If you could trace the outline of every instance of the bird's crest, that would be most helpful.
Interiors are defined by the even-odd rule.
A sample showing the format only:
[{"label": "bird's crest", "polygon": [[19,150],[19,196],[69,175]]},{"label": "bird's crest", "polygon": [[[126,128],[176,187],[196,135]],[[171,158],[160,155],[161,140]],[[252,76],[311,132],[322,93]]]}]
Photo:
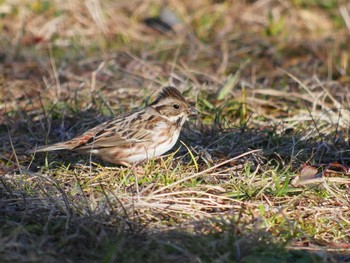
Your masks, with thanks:
[{"label": "bird's crest", "polygon": [[186,103],[188,103],[187,102],[180,92],[175,88],[171,86],[166,86],[168,87],[164,87],[157,97],[155,101],[151,104],[157,104],[159,101],[170,97],[175,98]]}]

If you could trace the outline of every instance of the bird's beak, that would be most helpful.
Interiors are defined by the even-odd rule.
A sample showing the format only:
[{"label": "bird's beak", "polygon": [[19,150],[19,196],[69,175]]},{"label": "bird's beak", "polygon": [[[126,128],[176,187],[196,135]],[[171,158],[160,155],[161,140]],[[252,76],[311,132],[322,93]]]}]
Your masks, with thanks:
[{"label": "bird's beak", "polygon": [[195,116],[199,113],[198,112],[194,107],[189,107],[188,110],[188,115],[191,116]]}]

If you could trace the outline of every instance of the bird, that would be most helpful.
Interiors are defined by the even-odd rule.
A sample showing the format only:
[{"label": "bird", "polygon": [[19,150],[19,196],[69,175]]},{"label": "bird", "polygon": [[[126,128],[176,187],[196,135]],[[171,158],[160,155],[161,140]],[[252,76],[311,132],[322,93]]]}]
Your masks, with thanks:
[{"label": "bird", "polygon": [[79,152],[85,154],[95,155],[108,162],[129,167],[159,156],[171,150],[178,140],[182,127],[189,116],[197,115],[197,110],[189,104],[180,92],[175,87],[169,86],[165,86],[160,92],[154,101],[148,105],[140,109],[125,113],[101,124],[70,140],[45,146],[41,146],[28,151],[28,153],[47,152],[61,150],[67,150]]}]

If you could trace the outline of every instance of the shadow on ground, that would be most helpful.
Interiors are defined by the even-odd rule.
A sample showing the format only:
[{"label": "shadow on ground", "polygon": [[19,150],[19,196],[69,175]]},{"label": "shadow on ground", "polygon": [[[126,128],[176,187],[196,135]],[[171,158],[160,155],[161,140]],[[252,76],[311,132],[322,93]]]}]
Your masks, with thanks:
[{"label": "shadow on ground", "polygon": [[[75,204],[70,204],[58,201],[66,200],[63,192],[60,188],[61,199],[53,196],[39,199],[27,194],[21,187],[10,186],[6,179],[1,179],[1,203],[0,210],[1,236],[0,241],[1,245],[0,254],[3,262],[75,262],[83,260],[87,262],[217,262],[336,262],[349,260],[349,255],[343,254],[327,254],[326,258],[323,251],[319,247],[312,252],[300,250],[295,247],[291,250],[286,249],[285,245],[290,241],[273,235],[266,229],[255,229],[251,227],[257,222],[240,222],[239,215],[224,216],[220,218],[216,217],[180,224],[176,227],[166,228],[154,228],[147,226],[147,223],[137,220],[137,215],[131,215],[86,211],[84,215],[73,212]],[[47,193],[57,186],[47,184]]]}]

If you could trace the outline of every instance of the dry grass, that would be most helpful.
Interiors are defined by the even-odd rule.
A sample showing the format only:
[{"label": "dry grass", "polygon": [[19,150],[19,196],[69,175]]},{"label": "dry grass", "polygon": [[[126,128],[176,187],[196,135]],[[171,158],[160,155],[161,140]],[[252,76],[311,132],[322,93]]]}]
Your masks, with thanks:
[{"label": "dry grass", "polygon": [[[0,137],[2,144],[0,155],[0,222],[0,254],[3,262],[170,262],[323,262],[348,261],[350,256],[350,223],[349,194],[350,138],[349,19],[350,5],[345,1],[195,1],[189,2],[169,1],[166,7],[162,1],[46,1],[42,0],[6,1],[0,3],[1,39]],[[23,152],[37,144],[65,140],[112,116],[147,103],[159,87],[169,83],[177,86],[197,107],[201,115],[187,125],[174,153],[142,164],[143,174],[121,167],[111,167],[106,163],[73,153],[59,152],[29,156]],[[160,32],[146,25],[143,20],[164,12],[164,6],[176,14],[178,21],[173,31]],[[320,171],[321,179],[311,173],[312,181],[295,185],[295,178],[306,173],[301,168],[312,164]]]}]

